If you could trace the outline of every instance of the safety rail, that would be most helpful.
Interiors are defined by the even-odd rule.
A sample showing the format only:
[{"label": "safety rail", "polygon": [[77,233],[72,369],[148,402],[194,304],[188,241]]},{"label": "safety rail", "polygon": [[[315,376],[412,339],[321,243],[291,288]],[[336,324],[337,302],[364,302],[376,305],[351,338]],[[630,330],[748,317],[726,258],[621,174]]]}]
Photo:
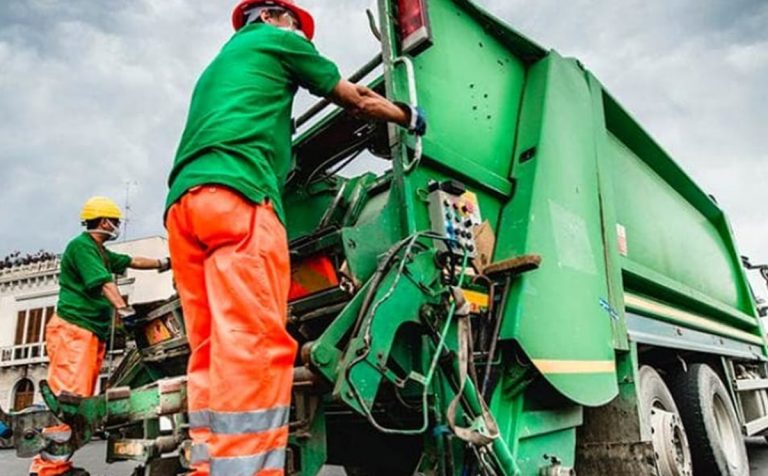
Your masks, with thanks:
[{"label": "safety rail", "polygon": [[[293,121],[293,128],[296,130],[316,116],[332,103],[327,99],[322,99],[309,108],[301,115]],[[357,83],[360,81],[382,64],[382,58],[381,54],[379,54],[371,60],[349,77],[346,79],[352,83]]]}]

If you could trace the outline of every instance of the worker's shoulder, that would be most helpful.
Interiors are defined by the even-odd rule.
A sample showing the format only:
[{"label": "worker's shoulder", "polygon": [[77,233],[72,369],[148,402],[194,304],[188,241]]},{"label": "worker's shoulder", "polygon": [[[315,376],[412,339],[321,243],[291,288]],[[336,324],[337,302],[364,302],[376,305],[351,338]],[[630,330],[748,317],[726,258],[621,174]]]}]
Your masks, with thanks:
[{"label": "worker's shoulder", "polygon": [[96,250],[96,245],[93,239],[86,233],[84,232],[79,234],[69,241],[65,249],[64,254],[65,257],[74,253],[81,252],[85,250]]}]

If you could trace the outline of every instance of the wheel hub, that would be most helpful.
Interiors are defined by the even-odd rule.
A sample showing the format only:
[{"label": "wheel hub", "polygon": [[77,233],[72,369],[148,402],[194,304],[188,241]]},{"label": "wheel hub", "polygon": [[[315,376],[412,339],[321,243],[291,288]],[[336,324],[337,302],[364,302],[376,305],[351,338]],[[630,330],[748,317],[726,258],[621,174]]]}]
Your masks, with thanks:
[{"label": "wheel hub", "polygon": [[676,414],[654,406],[651,410],[651,421],[652,441],[660,476],[692,476],[692,465],[688,448],[688,443],[681,420]]}]

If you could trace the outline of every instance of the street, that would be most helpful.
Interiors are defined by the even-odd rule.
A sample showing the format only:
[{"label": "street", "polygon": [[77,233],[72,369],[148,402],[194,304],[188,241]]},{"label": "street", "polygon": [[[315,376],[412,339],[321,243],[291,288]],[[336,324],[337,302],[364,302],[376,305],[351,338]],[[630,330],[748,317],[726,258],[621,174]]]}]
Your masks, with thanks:
[{"label": "street", "polygon": [[[105,463],[106,441],[94,441],[76,453],[74,457],[75,465],[88,470],[92,476],[130,476],[136,464],[127,462],[111,464]],[[27,476],[30,460],[17,458],[13,449],[0,449],[0,476]],[[342,476],[346,474],[339,468],[329,468],[321,472],[319,476]]]},{"label": "street", "polygon": [[[102,440],[90,444],[76,454],[74,459],[77,466],[83,467],[89,470],[93,476],[130,476],[134,465],[130,463],[118,463],[109,465],[104,462],[106,451],[106,444]],[[768,476],[768,444],[763,438],[749,438],[747,444],[750,457],[751,476]],[[0,473],[4,476],[23,476],[27,474],[29,461],[16,458],[14,450],[0,450]],[[320,476],[339,476],[344,474],[342,470],[335,468],[330,468],[322,472]]]}]

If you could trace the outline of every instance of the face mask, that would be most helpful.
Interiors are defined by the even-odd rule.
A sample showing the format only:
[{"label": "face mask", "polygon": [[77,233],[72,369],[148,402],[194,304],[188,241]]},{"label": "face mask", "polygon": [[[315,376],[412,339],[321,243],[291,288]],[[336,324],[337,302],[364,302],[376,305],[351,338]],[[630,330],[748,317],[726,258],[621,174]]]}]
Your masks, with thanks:
[{"label": "face mask", "polygon": [[96,233],[100,234],[107,235],[106,241],[113,241],[118,239],[120,235],[120,227],[115,225],[111,222],[109,222],[112,227],[112,230],[104,230],[100,229],[88,230],[89,233]]},{"label": "face mask", "polygon": [[118,226],[113,225],[112,231],[111,232],[107,232],[109,236],[107,240],[107,241],[111,241],[116,240],[119,238],[121,230],[122,229]]}]

